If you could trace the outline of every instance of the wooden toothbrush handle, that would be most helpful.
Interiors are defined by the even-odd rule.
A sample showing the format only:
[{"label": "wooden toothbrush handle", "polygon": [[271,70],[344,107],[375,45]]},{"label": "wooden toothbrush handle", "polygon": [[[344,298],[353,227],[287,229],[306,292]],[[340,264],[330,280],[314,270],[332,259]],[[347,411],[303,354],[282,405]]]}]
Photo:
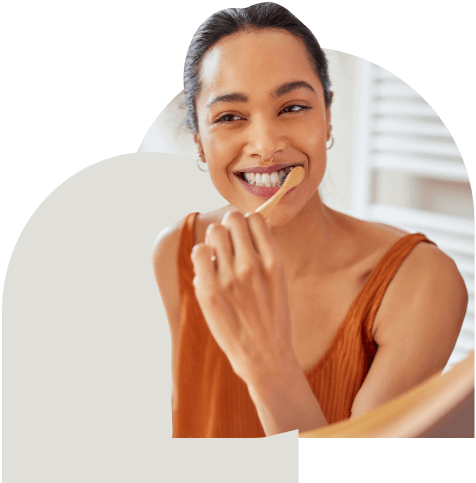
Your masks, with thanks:
[{"label": "wooden toothbrush handle", "polygon": [[257,209],[254,212],[259,213],[266,219],[282,197],[286,192],[284,189],[281,189],[267,201]]},{"label": "wooden toothbrush handle", "polygon": [[281,188],[266,202],[258,208],[255,212],[259,213],[266,219],[277,204],[284,194],[290,190],[295,187],[303,180],[305,173],[303,167],[299,166],[290,171],[285,180]]}]

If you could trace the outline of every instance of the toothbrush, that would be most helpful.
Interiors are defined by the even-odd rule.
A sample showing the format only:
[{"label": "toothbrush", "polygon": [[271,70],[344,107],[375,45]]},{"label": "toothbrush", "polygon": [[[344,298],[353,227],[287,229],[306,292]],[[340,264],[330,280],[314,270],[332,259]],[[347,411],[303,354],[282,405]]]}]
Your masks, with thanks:
[{"label": "toothbrush", "polygon": [[290,172],[284,177],[280,180],[281,188],[267,201],[257,209],[254,212],[259,213],[266,219],[278,203],[284,194],[296,186],[301,182],[304,177],[305,171],[301,166],[295,167],[297,168],[292,168]]}]

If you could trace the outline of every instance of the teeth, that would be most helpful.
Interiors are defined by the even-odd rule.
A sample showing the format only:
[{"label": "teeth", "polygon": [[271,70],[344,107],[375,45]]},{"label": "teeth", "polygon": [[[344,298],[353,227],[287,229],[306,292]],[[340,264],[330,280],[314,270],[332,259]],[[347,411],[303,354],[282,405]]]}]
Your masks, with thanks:
[{"label": "teeth", "polygon": [[276,187],[280,186],[280,180],[295,167],[289,167],[284,169],[270,173],[255,173],[247,172],[243,173],[246,180],[250,185],[265,187]]}]

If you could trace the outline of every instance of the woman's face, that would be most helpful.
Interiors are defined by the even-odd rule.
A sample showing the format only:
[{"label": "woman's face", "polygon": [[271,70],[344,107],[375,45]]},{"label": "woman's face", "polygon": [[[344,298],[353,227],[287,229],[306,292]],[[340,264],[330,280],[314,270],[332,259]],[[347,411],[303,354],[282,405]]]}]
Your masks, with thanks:
[{"label": "woman's face", "polygon": [[[256,174],[246,182],[240,173],[251,168],[274,167],[281,163],[304,166],[305,174],[303,181],[291,192],[285,195],[271,214],[270,221],[273,226],[285,224],[297,215],[312,196],[318,196],[317,189],[323,178],[326,166],[326,142],[331,135],[330,112],[326,109],[322,85],[308,57],[305,45],[297,38],[285,31],[269,29],[231,35],[218,42],[203,57],[200,70],[201,90],[196,100],[198,124],[198,134],[195,138],[201,149],[213,183],[221,195],[242,213],[253,211],[270,198],[270,193],[244,184],[256,182]],[[269,162],[272,156],[274,161],[267,165],[262,160]]]}]

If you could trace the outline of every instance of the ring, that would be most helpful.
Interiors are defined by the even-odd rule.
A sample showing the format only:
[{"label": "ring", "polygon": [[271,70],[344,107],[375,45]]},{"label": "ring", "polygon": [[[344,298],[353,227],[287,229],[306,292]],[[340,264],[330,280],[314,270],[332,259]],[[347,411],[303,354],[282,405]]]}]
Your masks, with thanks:
[{"label": "ring", "polygon": [[211,261],[214,262],[216,261],[216,256],[214,255],[211,256]]}]

